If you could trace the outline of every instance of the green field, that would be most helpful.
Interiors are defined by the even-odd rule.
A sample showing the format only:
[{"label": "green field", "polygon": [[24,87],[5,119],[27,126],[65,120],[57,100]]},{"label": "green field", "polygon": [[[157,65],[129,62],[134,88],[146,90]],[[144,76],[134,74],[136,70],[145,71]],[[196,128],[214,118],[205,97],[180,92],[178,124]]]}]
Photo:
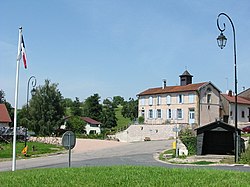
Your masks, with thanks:
[{"label": "green field", "polygon": [[119,107],[115,109],[116,116],[117,120],[117,126],[116,128],[118,131],[122,129],[126,129],[126,128],[128,125],[129,123],[130,125],[131,121],[129,118],[124,118],[121,113],[122,108],[121,106],[117,106]]},{"label": "green field", "polygon": [[129,187],[140,186],[153,186],[157,187],[180,186],[180,187],[187,186],[206,186],[204,187],[211,186],[250,186],[250,181],[249,172],[241,172],[225,171],[202,169],[172,169],[157,167],[127,166],[116,166],[114,167],[92,167],[74,168],[52,169],[21,170],[13,172],[1,172],[0,181],[2,187],[9,186],[33,186],[61,186],[59,187],[68,186],[89,186],[87,187],[96,186],[98,187],[103,186],[115,186],[120,187],[125,186]]},{"label": "green field", "polygon": [[[24,143],[22,142],[17,142],[16,145],[16,157],[19,158],[35,157],[42,154],[48,154],[58,152],[64,150],[62,146],[58,146],[54,145],[41,143],[37,142],[27,142],[28,147],[28,151],[26,156],[25,156],[21,153],[24,147]],[[0,143],[0,149],[1,147],[0,156],[0,160],[6,159],[8,158],[12,158],[13,146],[13,144],[12,143],[8,144],[4,143]]]}]

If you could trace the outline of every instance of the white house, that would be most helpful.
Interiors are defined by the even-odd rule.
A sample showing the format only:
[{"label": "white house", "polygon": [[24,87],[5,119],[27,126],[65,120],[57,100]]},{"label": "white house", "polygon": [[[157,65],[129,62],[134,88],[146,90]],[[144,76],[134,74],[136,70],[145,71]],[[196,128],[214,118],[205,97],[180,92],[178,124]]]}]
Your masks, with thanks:
[{"label": "white house", "polygon": [[88,117],[82,117],[80,118],[86,122],[85,131],[86,129],[86,134],[100,134],[101,132],[101,122],[99,122],[95,120]]},{"label": "white house", "polygon": [[215,87],[211,82],[192,83],[192,77],[187,70],[180,76],[180,85],[174,86],[167,86],[164,79],[162,87],[150,88],[138,94],[138,98],[139,102],[138,111],[139,117],[142,116],[144,117],[144,123],[147,124],[157,125],[162,124],[173,124],[177,123],[186,124],[195,124],[199,126],[203,125],[219,120],[220,116],[220,90]]},{"label": "white house", "polygon": [[[220,94],[222,95],[221,99],[222,101],[222,110],[221,114],[224,122],[226,122],[231,125],[234,125],[235,121],[235,97],[232,92],[233,91],[229,91],[228,94]],[[239,94],[238,93],[237,100],[237,121],[239,125],[244,125],[249,123],[250,121],[250,99],[246,97],[244,97]]]},{"label": "white house", "polygon": [[[86,121],[86,125],[84,130],[85,130],[87,135],[92,134],[100,134],[101,132],[101,122],[99,122],[91,118],[87,117],[80,117],[80,119],[82,119],[85,123]],[[59,128],[62,129],[66,129],[66,125],[67,121],[70,117],[65,117],[64,120],[64,124]]]}]

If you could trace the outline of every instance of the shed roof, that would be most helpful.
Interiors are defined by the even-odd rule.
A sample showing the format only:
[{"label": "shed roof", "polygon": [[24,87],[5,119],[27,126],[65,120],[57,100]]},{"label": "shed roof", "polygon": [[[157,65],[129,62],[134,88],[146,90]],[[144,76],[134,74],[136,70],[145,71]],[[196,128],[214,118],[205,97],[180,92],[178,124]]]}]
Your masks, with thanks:
[{"label": "shed roof", "polygon": [[7,109],[5,105],[6,104],[0,104],[0,122],[6,123],[10,123],[11,122],[11,118],[10,117]]},{"label": "shed roof", "polygon": [[[219,128],[229,131],[235,131],[235,127],[224,122],[220,121],[216,121],[211,123],[210,123],[206,125],[196,128],[195,130],[197,130],[197,133],[201,133],[205,131],[210,131],[214,129]],[[237,129],[239,133],[241,131],[238,127]]]}]

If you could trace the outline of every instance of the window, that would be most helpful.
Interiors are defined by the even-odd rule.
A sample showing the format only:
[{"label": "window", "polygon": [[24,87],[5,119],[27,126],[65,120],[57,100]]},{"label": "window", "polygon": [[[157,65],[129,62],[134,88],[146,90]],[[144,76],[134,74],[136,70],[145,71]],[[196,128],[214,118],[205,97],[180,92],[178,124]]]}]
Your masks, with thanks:
[{"label": "window", "polygon": [[145,117],[143,116],[145,116],[145,111],[143,109],[141,112],[141,116]]},{"label": "window", "polygon": [[153,110],[151,108],[149,111],[149,118],[152,119],[153,117]]},{"label": "window", "polygon": [[241,116],[243,118],[245,118],[245,113],[246,112],[242,111]]},{"label": "window", "polygon": [[167,104],[170,105],[171,103],[171,96],[169,95],[168,94],[166,100],[167,98]]},{"label": "window", "polygon": [[149,104],[150,106],[153,105],[153,97],[151,95],[149,98]]},{"label": "window", "polygon": [[182,119],[183,117],[183,110],[181,109],[177,109],[177,119]]},{"label": "window", "polygon": [[207,94],[207,103],[210,104],[211,102],[211,94]]},{"label": "window", "polygon": [[161,109],[157,109],[157,118],[161,118]]},{"label": "window", "polygon": [[141,98],[140,102],[141,100],[141,104],[142,106],[145,105],[145,99],[143,98]]},{"label": "window", "polygon": [[172,111],[173,110],[169,109],[167,111],[167,119],[171,119],[172,117]]},{"label": "window", "polygon": [[230,116],[233,116],[233,112],[231,110],[230,112]]},{"label": "window", "polygon": [[183,103],[183,95],[181,94],[179,95],[178,96],[178,103]]},{"label": "window", "polygon": [[194,103],[194,94],[189,94],[189,103]]},{"label": "window", "polygon": [[157,105],[160,105],[161,103],[161,97],[159,96],[157,96]]}]

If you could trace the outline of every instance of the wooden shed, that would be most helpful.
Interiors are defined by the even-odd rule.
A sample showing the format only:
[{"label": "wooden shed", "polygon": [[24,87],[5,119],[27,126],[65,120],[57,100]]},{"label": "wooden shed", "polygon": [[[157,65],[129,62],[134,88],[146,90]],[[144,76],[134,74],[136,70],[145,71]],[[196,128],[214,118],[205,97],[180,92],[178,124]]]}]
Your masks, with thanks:
[{"label": "wooden shed", "polygon": [[[224,155],[231,154],[233,155],[235,151],[235,127],[221,121],[216,121],[214,122],[201,127],[197,128],[197,155],[216,154]],[[237,128],[239,144],[240,146],[240,144],[241,136],[240,138],[241,130]]]}]

